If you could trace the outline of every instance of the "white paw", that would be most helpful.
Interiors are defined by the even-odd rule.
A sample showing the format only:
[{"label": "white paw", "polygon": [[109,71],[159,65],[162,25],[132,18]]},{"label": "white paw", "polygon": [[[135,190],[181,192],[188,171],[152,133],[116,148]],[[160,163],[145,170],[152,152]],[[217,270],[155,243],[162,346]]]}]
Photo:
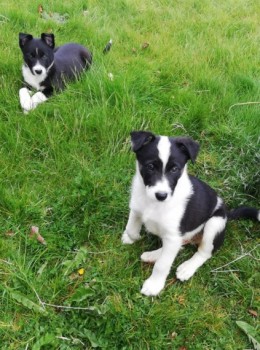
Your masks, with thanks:
[{"label": "white paw", "polygon": [[144,252],[141,256],[141,260],[144,262],[151,263],[155,263],[160,256],[161,254],[161,249],[157,249],[159,250],[156,250],[148,252]]},{"label": "white paw", "polygon": [[122,234],[121,240],[123,244],[133,244],[134,242],[134,240],[130,238],[127,232],[128,231],[124,231],[123,236]]},{"label": "white paw", "polygon": [[141,290],[141,293],[147,296],[157,296],[164,287],[165,283],[165,281],[160,279],[156,280],[156,279],[150,277],[145,281]]},{"label": "white paw", "polygon": [[198,267],[196,265],[195,267],[194,261],[187,260],[178,267],[176,273],[177,278],[182,281],[185,281],[192,277],[193,275],[196,271]]},{"label": "white paw", "polygon": [[31,100],[30,91],[26,88],[21,88],[19,91],[20,104],[25,113],[26,113],[32,109],[33,107],[32,98]]},{"label": "white paw", "polygon": [[42,92],[38,92],[34,94],[31,99],[32,103],[32,107],[33,109],[37,107],[37,105],[46,101],[47,99],[47,98]]}]

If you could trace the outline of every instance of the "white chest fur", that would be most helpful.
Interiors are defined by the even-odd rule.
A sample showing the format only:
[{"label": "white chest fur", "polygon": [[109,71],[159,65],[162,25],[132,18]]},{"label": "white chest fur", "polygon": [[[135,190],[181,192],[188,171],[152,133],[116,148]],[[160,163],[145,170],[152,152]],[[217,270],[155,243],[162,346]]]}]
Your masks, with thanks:
[{"label": "white chest fur", "polygon": [[28,84],[34,88],[39,91],[40,90],[41,92],[44,88],[44,86],[39,85],[45,80],[47,76],[47,72],[43,74],[39,75],[36,75],[32,74],[32,73],[28,66],[23,65],[22,68],[22,74],[25,81]]}]

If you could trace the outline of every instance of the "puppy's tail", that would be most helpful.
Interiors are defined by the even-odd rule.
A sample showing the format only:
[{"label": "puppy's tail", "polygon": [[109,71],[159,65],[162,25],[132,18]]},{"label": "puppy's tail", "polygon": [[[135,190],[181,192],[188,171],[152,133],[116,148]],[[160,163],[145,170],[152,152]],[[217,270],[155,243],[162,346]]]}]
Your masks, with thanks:
[{"label": "puppy's tail", "polygon": [[245,219],[249,219],[253,220],[260,221],[260,210],[256,209],[257,208],[241,206],[228,212],[228,219],[230,220]]}]

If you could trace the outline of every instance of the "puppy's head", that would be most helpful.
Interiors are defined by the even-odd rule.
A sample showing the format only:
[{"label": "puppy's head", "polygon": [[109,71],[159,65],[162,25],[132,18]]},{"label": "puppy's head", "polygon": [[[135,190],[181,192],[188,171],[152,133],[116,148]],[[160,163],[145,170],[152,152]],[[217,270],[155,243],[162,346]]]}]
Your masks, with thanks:
[{"label": "puppy's head", "polygon": [[36,39],[30,34],[19,33],[19,45],[22,51],[25,63],[29,68],[32,74],[36,76],[41,76],[45,77],[48,71],[53,64],[54,59],[54,55],[53,50],[55,45],[54,38],[54,34],[48,34],[42,33],[40,39]]},{"label": "puppy's head", "polygon": [[186,164],[188,160],[194,162],[197,156],[199,149],[199,144],[190,138],[182,137],[171,138],[166,136],[156,136],[150,132],[142,131],[133,131],[131,134],[132,149],[136,154],[138,165],[138,167],[144,183],[148,197],[154,200],[163,201],[169,200],[173,194],[178,181],[182,175]]}]

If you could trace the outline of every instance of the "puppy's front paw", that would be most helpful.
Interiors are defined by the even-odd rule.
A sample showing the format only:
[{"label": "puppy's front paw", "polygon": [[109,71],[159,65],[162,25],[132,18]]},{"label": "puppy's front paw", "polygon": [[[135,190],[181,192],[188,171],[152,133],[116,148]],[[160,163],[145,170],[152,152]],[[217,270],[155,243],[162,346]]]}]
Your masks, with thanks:
[{"label": "puppy's front paw", "polygon": [[163,288],[164,288],[165,282],[164,280],[158,279],[157,280],[150,277],[145,281],[141,290],[141,293],[147,296],[154,296],[158,295]]},{"label": "puppy's front paw", "polygon": [[20,104],[24,112],[24,113],[28,113],[28,111],[29,111],[33,108],[33,104],[31,99],[30,92],[27,88],[24,87],[19,90],[19,94]]},{"label": "puppy's front paw", "polygon": [[134,240],[130,238],[127,232],[128,231],[124,231],[123,236],[122,234],[121,240],[123,244],[133,244],[134,242]]},{"label": "puppy's front paw", "polygon": [[195,272],[197,268],[196,267],[190,260],[187,260],[178,267],[176,273],[176,277],[181,281],[185,281],[191,278]]},{"label": "puppy's front paw", "polygon": [[157,250],[145,252],[141,255],[141,260],[144,262],[151,263],[155,263],[160,256],[161,254],[161,249],[157,249]]},{"label": "puppy's front paw", "polygon": [[46,101],[47,99],[47,98],[42,92],[38,92],[34,94],[31,99],[32,101],[32,107],[33,109],[37,107],[37,105]]}]

